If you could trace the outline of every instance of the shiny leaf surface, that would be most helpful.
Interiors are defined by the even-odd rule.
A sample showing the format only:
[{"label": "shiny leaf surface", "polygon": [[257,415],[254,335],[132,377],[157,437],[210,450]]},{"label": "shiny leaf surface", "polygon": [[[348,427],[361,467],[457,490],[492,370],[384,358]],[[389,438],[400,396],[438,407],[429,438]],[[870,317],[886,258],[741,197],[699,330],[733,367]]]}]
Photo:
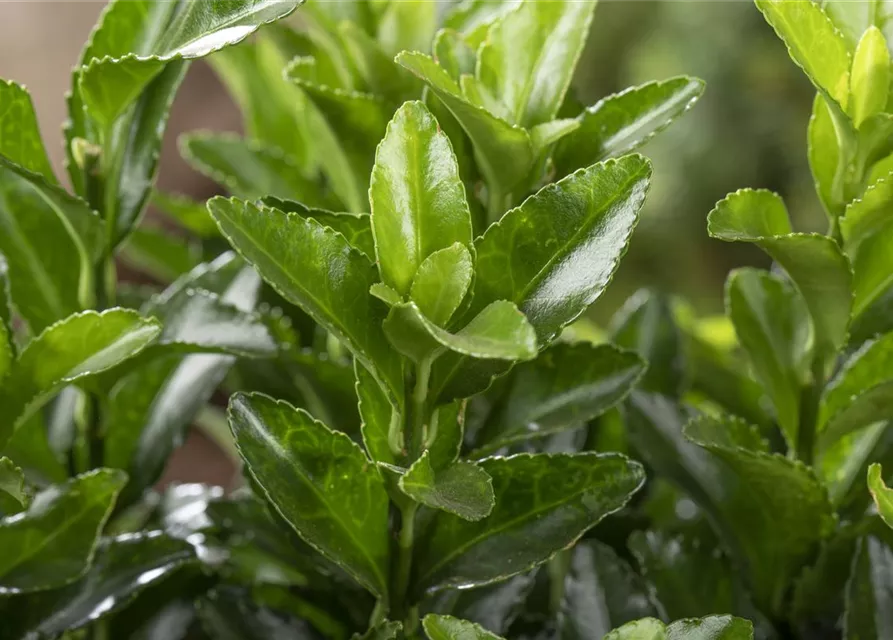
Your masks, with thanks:
[{"label": "shiny leaf surface", "polygon": [[879,514],[887,525],[893,528],[893,490],[887,487],[882,476],[882,468],[880,464],[875,463],[870,466],[868,470],[868,487],[877,508]]},{"label": "shiny leaf surface", "polygon": [[434,470],[429,455],[427,451],[400,477],[399,486],[403,492],[414,500],[429,507],[447,512],[469,521],[477,521],[487,517],[493,509],[495,500],[490,476],[478,466],[471,462],[459,461],[441,470]]},{"label": "shiny leaf surface", "polygon": [[501,640],[499,636],[492,634],[479,625],[449,616],[430,614],[425,616],[422,622],[425,632],[430,640]]},{"label": "shiny leaf surface", "polygon": [[417,305],[424,316],[440,327],[445,327],[466,296],[474,274],[472,256],[466,247],[458,242],[449,247],[433,252],[419,265],[412,282],[410,297]]}]

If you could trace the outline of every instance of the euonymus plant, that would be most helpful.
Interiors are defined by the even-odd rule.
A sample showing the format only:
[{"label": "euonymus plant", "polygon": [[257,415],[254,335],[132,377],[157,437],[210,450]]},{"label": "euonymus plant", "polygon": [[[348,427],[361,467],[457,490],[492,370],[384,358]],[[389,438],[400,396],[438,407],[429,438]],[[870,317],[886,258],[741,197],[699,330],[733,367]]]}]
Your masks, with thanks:
[{"label": "euonymus plant", "polygon": [[[893,230],[891,65],[884,3],[758,0],[758,6],[818,90],[808,136],[810,162],[829,233],[794,233],[780,197],[748,189],[727,196],[708,217],[708,231],[719,240],[753,242],[770,255],[773,270],[740,269],[728,277],[725,317],[698,317],[682,302],[643,290],[628,302],[604,332],[581,316],[606,289],[629,243],[650,184],[651,165],[634,151],[688,109],[704,90],[699,80],[681,76],[628,89],[586,107],[575,99],[571,82],[591,28],[595,2],[574,0],[439,3],[391,0],[285,2],[281,0],[111,1],[73,73],[65,135],[69,189],[53,174],[25,88],[0,82],[0,275],[0,639],[500,639],[716,640],[892,637],[893,492],[884,485],[883,467],[893,468],[893,442],[886,424],[893,406]],[[152,190],[167,112],[191,59],[207,56],[243,111],[245,136],[199,132],[181,138],[183,157],[230,192],[205,204]],[[195,423],[244,464],[244,485],[234,492],[194,483],[154,489],[167,461]],[[188,239],[142,214],[150,200],[188,232]],[[150,275],[152,285],[118,284],[118,264]]]}]

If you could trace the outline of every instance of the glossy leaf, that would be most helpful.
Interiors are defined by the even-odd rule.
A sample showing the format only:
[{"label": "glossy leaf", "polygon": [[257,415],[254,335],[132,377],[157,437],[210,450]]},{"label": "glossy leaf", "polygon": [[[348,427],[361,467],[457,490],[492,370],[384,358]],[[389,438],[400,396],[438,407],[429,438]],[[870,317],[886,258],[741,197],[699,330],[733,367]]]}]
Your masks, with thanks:
[{"label": "glossy leaf", "polygon": [[403,382],[399,359],[389,347],[380,327],[384,316],[384,306],[371,297],[369,289],[377,280],[375,268],[364,255],[351,248],[344,237],[312,220],[243,202],[218,198],[209,202],[209,209],[224,234],[234,246],[283,297],[302,308],[316,321],[340,339],[389,389],[395,398],[402,398]]},{"label": "glossy leaf", "polygon": [[425,82],[457,120],[474,145],[476,159],[489,184],[503,193],[509,193],[528,173],[534,162],[534,157],[530,137],[524,129],[513,126],[464,98],[459,87],[449,74],[430,57],[419,53],[402,52],[395,60]]},{"label": "glossy leaf", "polygon": [[858,127],[868,118],[885,110],[890,80],[890,56],[885,39],[880,29],[872,25],[862,36],[856,48],[853,59],[850,84],[850,102],[854,125]]},{"label": "glossy leaf", "polygon": [[279,149],[256,141],[242,139],[230,134],[193,133],[183,136],[180,140],[181,153],[191,166],[225,187],[232,195],[250,200],[268,196],[296,200],[313,207],[327,207],[333,204],[331,199],[324,194],[320,184],[304,176],[300,167]]},{"label": "glossy leaf", "polygon": [[879,514],[887,525],[893,528],[893,490],[887,487],[882,476],[882,469],[880,464],[875,463],[870,466],[868,470],[868,487],[877,508]]},{"label": "glossy leaf", "polygon": [[94,564],[83,578],[60,591],[42,594],[37,606],[41,619],[37,620],[29,632],[38,636],[59,634],[65,631],[78,629],[124,608],[140,593],[163,581],[187,563],[196,561],[195,549],[189,543],[169,537],[158,530],[141,533],[124,535],[102,541],[98,547]]},{"label": "glossy leaf", "polygon": [[370,199],[379,270],[383,281],[402,295],[407,295],[420,264],[433,253],[457,243],[469,247],[472,239],[472,224],[463,186],[449,139],[439,128],[437,121],[421,102],[407,102],[396,112],[377,151],[370,184]]},{"label": "glossy leaf", "polygon": [[527,360],[536,357],[536,335],[525,317],[514,304],[506,301],[497,301],[487,306],[464,327],[455,333],[443,330],[423,315],[415,303],[400,304],[393,307],[383,325],[385,334],[398,351],[418,362],[431,357],[435,357],[446,350],[469,357],[506,360]]},{"label": "glossy leaf", "polygon": [[473,258],[464,244],[456,243],[450,246],[431,253],[419,266],[412,281],[410,297],[417,305],[424,316],[440,327],[445,327],[464,299],[473,279]]},{"label": "glossy leaf", "polygon": [[531,362],[521,364],[513,370],[510,385],[499,413],[487,423],[476,439],[477,445],[485,451],[492,451],[513,443],[556,433],[585,423],[602,414],[622,400],[637,383],[645,369],[644,363],[633,353],[608,345],[593,346],[587,343],[556,344]]},{"label": "glossy leaf", "polygon": [[586,110],[577,117],[580,127],[563,140],[556,150],[554,160],[558,176],[562,176],[605,159],[634,151],[663,130],[692,107],[705,90],[703,81],[685,75],[659,82],[651,82],[608,96]]},{"label": "glossy leaf", "polygon": [[571,553],[570,567],[565,582],[565,596],[559,616],[559,633],[561,638],[567,640],[601,638],[614,628],[636,619],[660,615],[653,601],[649,586],[630,566],[607,546],[596,541],[584,541],[575,546]]},{"label": "glossy leaf", "polygon": [[[817,357],[828,357],[842,346],[846,337],[852,301],[852,274],[848,261],[838,246],[831,238],[815,234],[792,233],[786,209],[778,196],[768,191],[758,190],[739,190],[718,203],[708,217],[708,231],[712,237],[727,241],[753,242],[759,246],[785,269],[803,296],[814,324]],[[806,4],[797,2],[787,3],[772,0],[771,5],[784,4]]]},{"label": "glossy leaf", "polygon": [[714,615],[698,619],[681,620],[667,625],[653,618],[649,618],[629,623],[605,636],[604,640],[753,640],[754,636],[753,626],[750,621],[726,615]]},{"label": "glossy leaf", "polygon": [[490,516],[478,522],[469,522],[450,514],[438,513],[420,543],[414,582],[416,588],[430,590],[452,586],[467,587],[491,583],[528,570],[546,561],[558,551],[569,546],[604,517],[621,508],[643,483],[644,475],[641,466],[620,455],[586,453],[574,455],[562,454],[519,455],[506,458],[489,458],[478,463],[492,478],[496,504]]},{"label": "glossy leaf", "polygon": [[355,359],[354,366],[356,381],[356,390],[359,401],[359,411],[362,421],[361,431],[365,447],[370,458],[375,461],[390,464],[396,464],[397,460],[389,443],[389,436],[393,421],[400,419],[376,379]]},{"label": "glossy leaf", "polygon": [[55,392],[65,385],[102,372],[136,355],[157,337],[162,329],[156,321],[143,318],[133,310],[111,309],[101,313],[90,311],[71,316],[49,327],[26,346],[15,363],[10,381],[0,393],[3,419],[0,423],[0,443],[5,443],[18,425],[34,412]]},{"label": "glossy leaf", "polygon": [[21,85],[7,81],[0,81],[0,135],[0,154],[25,169],[45,178],[47,182],[55,184],[57,182],[44,147],[30,95]]},{"label": "glossy leaf", "polygon": [[819,4],[781,0],[756,0],[757,7],[787,46],[791,57],[804,71],[816,88],[845,108],[848,93],[850,57],[843,35],[836,28]]},{"label": "glossy leaf", "polygon": [[726,306],[740,343],[751,362],[756,377],[772,400],[778,422],[791,449],[796,449],[799,436],[800,396],[801,387],[808,382],[812,356],[812,335],[808,309],[797,291],[786,280],[764,271],[753,269],[740,269],[730,274],[726,284]]},{"label": "glossy leaf", "polygon": [[852,571],[846,587],[846,607],[843,623],[844,632],[842,637],[848,640],[878,640],[893,633],[893,622],[889,615],[893,593],[893,583],[890,578],[893,573],[893,550],[883,541],[873,536],[867,536],[858,542],[852,565]]},{"label": "glossy leaf", "polygon": [[7,457],[0,457],[0,490],[17,502],[22,507],[26,507],[29,501],[29,496],[25,486],[25,480],[22,470],[18,467]]},{"label": "glossy leaf", "polygon": [[0,545],[4,550],[0,563],[0,593],[11,594],[28,592],[62,586],[79,578],[89,567],[102,529],[113,508],[116,497],[126,481],[126,476],[122,471],[100,469],[75,477],[63,485],[54,485],[37,494],[26,512],[0,520]]},{"label": "glossy leaf", "polygon": [[771,454],[756,432],[739,421],[703,417],[685,426],[685,437],[705,449],[725,466],[731,476],[718,487],[709,488],[718,496],[717,504],[730,525],[735,529],[735,552],[748,560],[749,581],[753,590],[756,603],[768,611],[778,611],[790,582],[805,560],[809,559],[813,547],[830,533],[835,522],[827,492],[809,468],[778,454]]},{"label": "glossy leaf", "polygon": [[374,593],[384,596],[388,582],[388,501],[382,480],[358,446],[343,434],[331,431],[302,411],[264,396],[236,394],[230,401],[229,419],[237,445],[250,473],[283,518],[287,520],[301,537],[331,560],[342,566],[364,586]]},{"label": "glossy leaf", "polygon": [[890,367],[893,362],[893,334],[889,334],[868,342],[851,356],[837,375],[826,386],[821,400],[819,420],[819,447],[828,447],[840,438],[857,429],[888,418],[893,407],[893,378],[890,374]]},{"label": "glossy leaf", "polygon": [[487,517],[493,509],[495,500],[490,476],[478,466],[471,462],[459,461],[441,470],[435,471],[427,451],[400,477],[399,486],[403,492],[414,500],[429,507],[448,512],[468,521],[477,521]]},{"label": "glossy leaf", "polygon": [[809,163],[816,190],[826,212],[831,219],[835,219],[841,214],[844,203],[840,202],[841,195],[836,192],[834,184],[839,161],[840,150],[829,106],[822,94],[816,94],[813,104],[811,117],[809,121],[807,150]]},{"label": "glossy leaf", "polygon": [[426,615],[422,622],[425,632],[430,640],[501,640],[499,636],[492,634],[479,625],[473,623],[448,616],[433,614]]},{"label": "glossy leaf", "polygon": [[306,622],[285,614],[254,604],[249,597],[249,593],[233,588],[222,587],[214,590],[197,602],[199,617],[202,623],[202,628],[216,640],[266,640],[275,638],[277,640],[307,640],[314,637],[314,633]]},{"label": "glossy leaf", "polygon": [[[587,38],[595,4],[594,0],[583,2],[561,0],[547,3],[525,2],[489,27],[486,40],[478,51],[477,78],[484,90],[501,103],[505,111],[500,115],[510,122],[528,128],[555,119],[571,81],[575,67]],[[526,47],[517,47],[518,42],[526,42]]]}]

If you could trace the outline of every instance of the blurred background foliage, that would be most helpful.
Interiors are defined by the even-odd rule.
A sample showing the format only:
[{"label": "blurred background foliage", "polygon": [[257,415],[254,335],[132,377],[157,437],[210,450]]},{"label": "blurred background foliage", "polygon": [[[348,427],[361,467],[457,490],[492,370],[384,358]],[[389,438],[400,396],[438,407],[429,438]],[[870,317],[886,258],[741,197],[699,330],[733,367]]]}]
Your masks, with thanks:
[{"label": "blurred background foliage", "polygon": [[[783,47],[750,1],[602,0],[596,10],[592,33],[575,81],[576,94],[585,105],[632,85],[682,74],[698,76],[708,83],[705,94],[692,110],[642,150],[655,162],[655,174],[650,196],[630,249],[614,284],[592,311],[594,319],[604,322],[636,288],[647,286],[687,298],[701,314],[722,310],[723,282],[728,269],[744,264],[766,265],[766,260],[754,247],[710,241],[706,233],[706,216],[717,200],[741,187],[766,187],[782,194],[799,230],[819,230],[825,223],[811,180],[805,152],[806,131],[814,89],[789,60]],[[52,140],[61,122],[69,67],[104,3],[56,1],[0,3],[0,74],[30,86],[46,140]],[[178,156],[176,138],[183,132],[198,129],[239,130],[241,118],[209,66],[195,64],[175,106],[162,160],[160,188],[202,199],[216,194],[218,187],[190,170]]]}]

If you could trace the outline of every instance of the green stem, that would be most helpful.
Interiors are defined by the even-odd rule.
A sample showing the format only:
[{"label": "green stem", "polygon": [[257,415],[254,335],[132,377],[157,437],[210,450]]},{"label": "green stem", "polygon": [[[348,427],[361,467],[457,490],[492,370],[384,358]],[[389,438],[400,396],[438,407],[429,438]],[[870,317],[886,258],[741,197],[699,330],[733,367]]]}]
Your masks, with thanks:
[{"label": "green stem", "polygon": [[409,581],[411,573],[414,538],[415,515],[418,508],[418,503],[410,502],[401,509],[401,527],[398,539],[397,562],[394,579],[392,619],[404,620],[404,634],[409,637],[412,629],[418,626],[417,613],[412,607],[407,607]]},{"label": "green stem", "polygon": [[425,445],[426,425],[428,421],[427,408],[427,396],[433,359],[427,358],[418,363],[416,371],[416,380],[412,395],[411,410],[411,430],[409,439],[411,459],[412,462],[421,455]]},{"label": "green stem", "polygon": [[555,555],[548,563],[548,572],[550,580],[550,610],[554,617],[560,613],[565,596],[565,583],[567,574],[569,570],[571,558],[571,551],[565,550]]},{"label": "green stem", "polygon": [[809,384],[803,387],[800,397],[800,416],[797,443],[797,458],[809,465],[813,463],[818,415],[821,396],[824,384],[824,358],[817,358],[813,364],[812,372],[813,378]]}]

